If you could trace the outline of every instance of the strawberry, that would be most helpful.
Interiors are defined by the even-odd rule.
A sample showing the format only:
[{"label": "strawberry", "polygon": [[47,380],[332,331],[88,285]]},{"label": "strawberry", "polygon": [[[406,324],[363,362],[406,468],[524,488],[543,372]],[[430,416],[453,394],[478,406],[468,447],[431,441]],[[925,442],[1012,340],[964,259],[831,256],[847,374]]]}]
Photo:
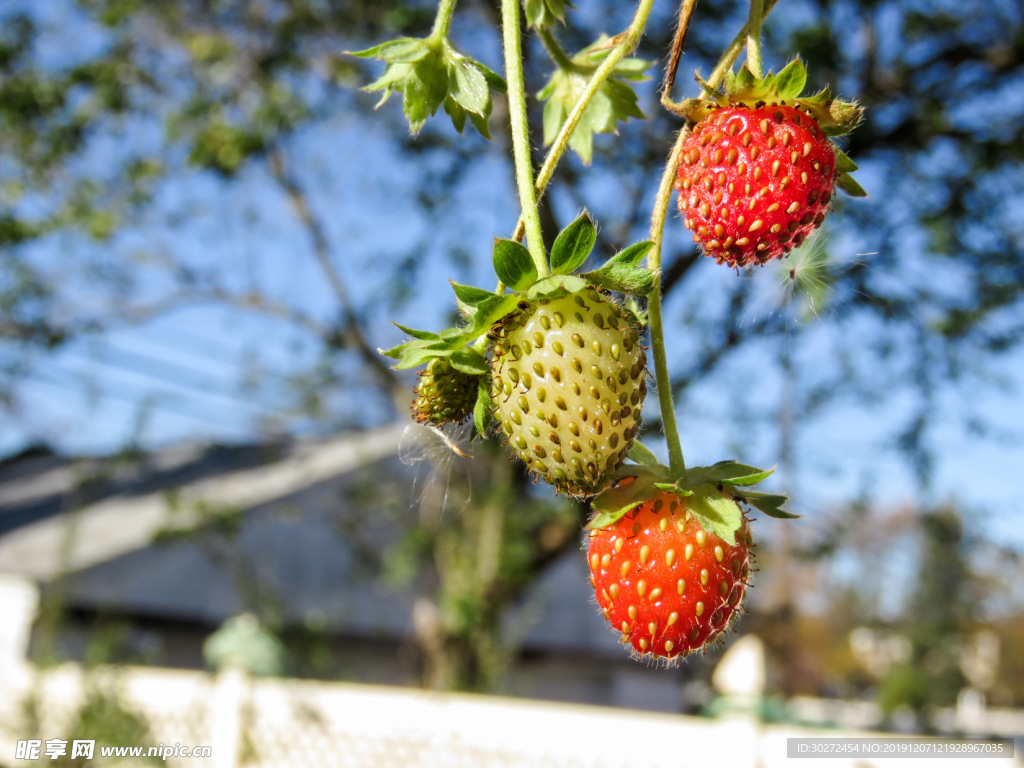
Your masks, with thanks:
[{"label": "strawberry", "polygon": [[823,222],[837,186],[854,195],[865,194],[848,173],[857,168],[829,138],[850,131],[862,114],[858,106],[831,99],[827,90],[813,97],[799,98],[807,74],[798,60],[779,73],[756,81],[747,69],[727,79],[725,94],[710,91],[711,100],[697,102],[685,113],[697,125],[680,147],[678,175],[675,186],[679,191],[678,206],[694,238],[715,261],[742,268],[785,256]]},{"label": "strawberry", "polygon": [[589,534],[588,559],[597,601],[612,628],[621,633],[621,642],[630,644],[636,652],[669,659],[684,656],[707,645],[725,631],[740,606],[748,583],[752,543],[746,518],[735,534],[736,543],[731,545],[706,529],[687,508],[685,499],[671,492],[661,492],[629,511],[616,522]]},{"label": "strawberry", "polygon": [[574,495],[596,493],[626,458],[638,428],[646,386],[646,354],[639,342],[639,325],[628,311],[590,287],[577,293],[551,298],[523,299],[516,310],[491,331],[491,396],[495,406],[495,416],[513,451],[541,478]]},{"label": "strawberry", "polygon": [[451,422],[460,423],[471,415],[478,395],[478,377],[458,370],[446,358],[433,358],[419,375],[420,379],[414,390],[414,400],[412,406],[413,416],[417,421],[438,426]]}]

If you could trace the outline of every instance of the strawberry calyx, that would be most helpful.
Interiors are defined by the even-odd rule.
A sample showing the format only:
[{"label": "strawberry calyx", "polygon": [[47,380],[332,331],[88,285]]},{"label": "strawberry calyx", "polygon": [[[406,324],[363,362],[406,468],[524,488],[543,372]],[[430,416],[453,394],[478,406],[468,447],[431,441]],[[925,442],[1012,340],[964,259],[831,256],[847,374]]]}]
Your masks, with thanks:
[{"label": "strawberry calyx", "polygon": [[[722,90],[716,89],[697,75],[695,77],[703,92],[702,98],[684,100],[674,111],[696,125],[720,108],[759,109],[768,106],[794,107],[811,116],[824,134],[832,139],[851,133],[863,119],[863,109],[858,103],[833,97],[829,86],[814,94],[802,94],[808,77],[806,69],[800,58],[795,58],[777,73],[769,72],[759,79],[744,64],[737,73],[730,72],[725,75]],[[835,185],[852,196],[866,196],[866,192],[851,175],[858,167],[841,149],[833,144],[836,159]]]},{"label": "strawberry calyx", "polygon": [[673,493],[686,500],[687,508],[708,532],[717,535],[730,545],[736,542],[736,533],[743,525],[742,503],[754,507],[770,517],[788,519],[800,517],[783,509],[787,496],[746,490],[768,478],[774,471],[774,467],[766,470],[732,461],[722,461],[710,466],[690,467],[679,476],[659,463],[647,448],[636,440],[628,457],[637,464],[625,465],[618,470],[616,482],[592,500],[591,505],[596,513],[587,526],[588,530],[598,530],[613,525],[630,511],[659,493]]}]

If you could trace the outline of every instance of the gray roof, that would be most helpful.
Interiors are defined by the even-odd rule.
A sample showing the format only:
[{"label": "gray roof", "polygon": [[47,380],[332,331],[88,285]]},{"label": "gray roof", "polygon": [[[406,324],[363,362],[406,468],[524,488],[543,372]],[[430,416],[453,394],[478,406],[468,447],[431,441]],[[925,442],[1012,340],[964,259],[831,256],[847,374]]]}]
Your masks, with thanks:
[{"label": "gray roof", "polygon": [[[418,491],[415,481],[420,468],[405,466],[397,456],[404,425],[377,431],[283,445],[220,449],[175,448],[111,470],[109,462],[75,461],[43,454],[0,465],[0,571],[28,576],[45,583],[67,572],[61,586],[68,607],[215,626],[263,600],[273,601],[287,624],[312,624],[328,632],[355,637],[408,638],[415,602],[432,587],[421,577],[400,585],[381,578],[371,555],[397,540],[404,519],[415,510]],[[571,551],[551,564],[507,618],[507,631],[527,648],[623,655],[614,635],[607,629],[591,598],[583,552]],[[103,468],[104,478],[77,492],[78,478]]]}]

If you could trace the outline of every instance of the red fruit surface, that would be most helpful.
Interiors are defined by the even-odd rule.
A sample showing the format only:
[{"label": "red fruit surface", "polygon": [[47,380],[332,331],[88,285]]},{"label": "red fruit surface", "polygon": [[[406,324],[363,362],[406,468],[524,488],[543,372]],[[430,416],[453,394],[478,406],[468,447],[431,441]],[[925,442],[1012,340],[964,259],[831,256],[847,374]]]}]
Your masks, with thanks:
[{"label": "red fruit surface", "polygon": [[687,509],[684,500],[672,493],[663,493],[633,509],[611,526],[590,533],[588,559],[598,603],[604,615],[623,643],[628,643],[639,653],[670,659],[686,655],[705,646],[727,629],[743,598],[749,577],[751,540],[747,520],[736,534],[736,545],[730,545],[706,530]]},{"label": "red fruit surface", "polygon": [[702,244],[705,254],[737,268],[785,256],[822,223],[833,193],[836,161],[834,148],[814,118],[794,107],[769,105],[760,108],[722,107],[701,121],[682,146],[676,187],[679,191],[678,205],[687,228],[694,232],[694,241]]}]

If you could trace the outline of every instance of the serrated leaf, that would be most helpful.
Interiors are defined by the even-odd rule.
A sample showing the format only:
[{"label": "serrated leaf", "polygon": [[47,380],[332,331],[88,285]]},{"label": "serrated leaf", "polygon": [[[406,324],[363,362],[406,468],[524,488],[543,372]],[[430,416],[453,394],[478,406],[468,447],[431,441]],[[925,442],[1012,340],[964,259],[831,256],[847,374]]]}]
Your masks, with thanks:
[{"label": "serrated leaf", "polygon": [[405,333],[415,339],[435,341],[441,339],[440,335],[434,332],[417,330],[400,324],[394,321],[393,324]]},{"label": "serrated leaf", "polygon": [[782,495],[753,492],[745,492],[741,494],[737,494],[737,498],[748,503],[758,509],[765,514],[776,519],[798,519],[800,516],[781,509],[782,505],[788,501],[787,497]]},{"label": "serrated leaf", "polygon": [[553,273],[559,275],[569,275],[585,262],[593,249],[596,239],[596,230],[593,222],[588,213],[585,211],[558,234],[552,246],[550,257],[550,265]]},{"label": "serrated leaf", "polygon": [[797,58],[788,63],[775,77],[776,88],[781,99],[795,99],[800,95],[806,85],[807,73],[801,60]]},{"label": "serrated leaf", "polygon": [[708,531],[718,536],[729,545],[735,544],[735,533],[742,525],[743,518],[742,510],[737,503],[716,493],[703,494],[695,491],[694,495],[687,501],[687,509],[696,516]]},{"label": "serrated leaf", "polygon": [[450,358],[451,365],[457,370],[472,375],[484,375],[488,373],[489,369],[486,359],[483,354],[473,349],[466,348],[453,352]]},{"label": "serrated leaf", "polygon": [[639,440],[635,440],[628,454],[628,459],[638,464],[651,467],[659,467],[660,463],[655,455],[645,446]]},{"label": "serrated leaf", "polygon": [[537,269],[528,250],[521,244],[512,240],[500,238],[495,238],[493,254],[493,263],[495,272],[501,282],[514,290],[521,291],[525,290],[536,281],[538,274]]},{"label": "serrated leaf", "polygon": [[493,292],[473,286],[463,285],[457,283],[453,281],[449,281],[459,302],[471,307],[476,307],[485,300],[497,296]]},{"label": "serrated leaf", "polygon": [[493,413],[494,407],[490,393],[490,383],[486,378],[482,378],[479,383],[477,400],[474,406],[473,417],[477,433],[485,438],[493,420]]},{"label": "serrated leaf", "polygon": [[652,241],[645,241],[629,246],[608,259],[604,266],[619,264],[626,266],[633,267],[637,266],[643,260],[654,244]]},{"label": "serrated leaf", "polygon": [[588,282],[581,277],[573,275],[553,275],[538,281],[528,290],[527,295],[531,298],[552,297],[556,295],[565,295],[579,292],[588,286]]},{"label": "serrated leaf", "polygon": [[490,92],[486,79],[481,71],[475,66],[475,62],[460,56],[452,56],[449,61],[449,90],[451,97],[469,112],[485,117],[490,112]]},{"label": "serrated leaf", "polygon": [[835,183],[838,187],[848,194],[854,197],[867,197],[867,193],[855,179],[849,173],[844,173],[837,177]]}]

